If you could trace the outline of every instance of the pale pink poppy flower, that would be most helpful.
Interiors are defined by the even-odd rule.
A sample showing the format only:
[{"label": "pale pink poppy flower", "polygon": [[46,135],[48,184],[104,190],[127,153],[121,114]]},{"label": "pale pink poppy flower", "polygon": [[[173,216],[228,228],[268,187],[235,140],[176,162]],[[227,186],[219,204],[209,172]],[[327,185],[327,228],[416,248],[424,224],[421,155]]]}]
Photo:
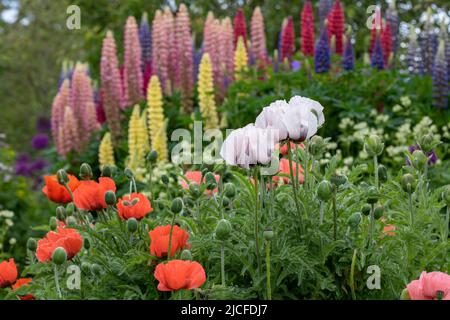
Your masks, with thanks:
[{"label": "pale pink poppy flower", "polygon": [[408,284],[407,287],[408,293],[411,300],[433,300],[437,299],[440,294],[443,300],[450,300],[450,276],[445,273],[436,271],[428,273],[424,271],[421,274],[419,280],[415,280]]}]

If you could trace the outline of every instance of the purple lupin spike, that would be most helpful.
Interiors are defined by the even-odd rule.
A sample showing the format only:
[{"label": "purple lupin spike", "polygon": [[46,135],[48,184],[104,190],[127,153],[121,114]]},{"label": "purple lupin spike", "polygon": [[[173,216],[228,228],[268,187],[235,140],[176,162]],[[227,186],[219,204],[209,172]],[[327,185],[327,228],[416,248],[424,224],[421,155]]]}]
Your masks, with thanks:
[{"label": "purple lupin spike", "polygon": [[314,63],[315,67],[315,73],[327,73],[330,68],[330,50],[328,36],[328,31],[325,25],[322,29],[320,37],[315,47]]}]

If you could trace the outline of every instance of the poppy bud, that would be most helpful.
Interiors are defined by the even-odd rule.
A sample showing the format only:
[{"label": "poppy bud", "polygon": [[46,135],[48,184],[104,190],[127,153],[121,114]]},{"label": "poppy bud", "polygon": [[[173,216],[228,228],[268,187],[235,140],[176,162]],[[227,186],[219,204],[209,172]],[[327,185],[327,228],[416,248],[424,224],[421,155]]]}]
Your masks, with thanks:
[{"label": "poppy bud", "polygon": [[63,221],[64,221],[66,213],[66,211],[64,207],[62,206],[58,206],[56,209],[56,216],[58,220]]},{"label": "poppy bud", "polygon": [[418,170],[422,170],[429,159],[428,158],[421,150],[415,150],[412,155],[412,164],[414,168]]},{"label": "poppy bud", "polygon": [[151,163],[155,163],[158,157],[158,155],[157,151],[153,150],[152,151],[148,153],[146,159],[147,157],[147,161],[149,161]]},{"label": "poppy bud", "polygon": [[190,192],[194,194],[194,196],[199,196],[200,194],[199,189],[199,185],[197,183],[193,182],[192,181],[189,185],[189,188]]},{"label": "poppy bud", "polygon": [[113,167],[106,165],[105,164],[102,168],[102,177],[107,177],[111,178],[113,174]]},{"label": "poppy bud", "polygon": [[27,249],[33,252],[35,252],[37,248],[37,241],[33,238],[29,238],[27,242]]},{"label": "poppy bud", "polygon": [[89,164],[85,163],[83,163],[80,167],[80,177],[84,180],[90,180],[93,176],[92,168],[91,168]]},{"label": "poppy bud", "polygon": [[448,205],[446,206],[450,206],[450,185],[447,185],[444,190],[442,194],[442,197],[445,202]]},{"label": "poppy bud", "polygon": [[377,188],[373,186],[372,186],[368,188],[366,193],[367,199],[367,203],[372,204],[376,203],[377,202],[379,198],[379,194]]},{"label": "poppy bud", "polygon": [[437,144],[432,133],[428,133],[418,137],[417,142],[422,150],[425,152],[429,152],[433,150],[433,149]]},{"label": "poppy bud", "polygon": [[364,148],[366,152],[370,157],[379,156],[383,151],[384,147],[384,143],[383,143],[381,138],[377,135],[371,135],[365,139]]},{"label": "poppy bud", "polygon": [[58,221],[56,217],[51,217],[49,223],[50,229],[54,231],[55,230],[56,230],[58,225]]},{"label": "poppy bud", "polygon": [[353,214],[348,218],[348,225],[352,228],[356,228],[360,223],[362,219],[361,213],[357,212]]},{"label": "poppy bud", "polygon": [[92,264],[91,266],[91,270],[92,274],[94,274],[96,276],[100,276],[102,272],[102,268],[97,264]]},{"label": "poppy bud", "polygon": [[66,250],[62,247],[57,247],[54,251],[52,255],[52,262],[56,264],[56,265],[60,265],[67,261],[67,254]]},{"label": "poppy bud", "polygon": [[181,256],[181,260],[192,260],[192,255],[190,250],[185,249],[185,250],[182,251]]},{"label": "poppy bud", "polygon": [[127,220],[127,228],[130,233],[135,233],[138,228],[138,222],[135,218],[131,218]]},{"label": "poppy bud", "polygon": [[346,183],[347,181],[347,177],[344,175],[335,173],[335,174],[332,175],[330,179],[331,183],[338,187]]},{"label": "poppy bud", "polygon": [[215,175],[211,172],[207,172],[209,173],[206,173],[205,178],[206,183],[216,183]]},{"label": "poppy bud", "polygon": [[89,273],[91,269],[91,264],[87,262],[82,262],[81,265],[81,269],[83,273]]},{"label": "poppy bud", "polygon": [[56,176],[57,174],[57,179],[59,184],[62,185],[66,185],[69,181],[68,175],[67,174],[65,170],[61,169],[59,171],[58,169]]},{"label": "poppy bud", "polygon": [[324,180],[320,182],[318,186],[317,193],[318,198],[322,201],[326,201],[330,200],[333,194],[333,186],[328,180]]},{"label": "poppy bud", "polygon": [[317,157],[321,156],[325,149],[326,145],[326,143],[324,139],[320,136],[315,135],[310,139],[309,146],[310,153],[314,156]]},{"label": "poppy bud", "polygon": [[402,292],[400,298],[400,300],[411,300],[410,296],[409,295],[408,289],[406,287]]},{"label": "poppy bud", "polygon": [[274,235],[274,231],[270,228],[266,228],[263,233],[263,236],[266,241],[271,241],[273,239]]},{"label": "poppy bud", "polygon": [[386,167],[384,165],[380,164],[378,167],[378,171],[379,181],[382,182],[386,182],[388,178],[388,173]]},{"label": "poppy bud", "polygon": [[73,216],[71,216],[66,219],[66,223],[68,227],[75,227],[77,225],[77,221],[75,217]]},{"label": "poppy bud", "polygon": [[176,198],[172,201],[171,210],[172,212],[176,214],[180,213],[182,210],[183,206],[183,202],[181,198]]},{"label": "poppy bud", "polygon": [[217,188],[217,184],[215,183],[211,183],[207,184],[207,185],[206,189],[211,191]]},{"label": "poppy bud", "polygon": [[230,203],[230,202],[229,198],[225,197],[223,197],[222,202],[222,203],[224,207],[228,207]]},{"label": "poppy bud", "polygon": [[229,183],[228,182],[225,186],[225,196],[231,199],[235,197],[236,193],[236,189],[234,185],[235,184]]},{"label": "poppy bud", "polygon": [[128,179],[133,179],[134,177],[134,175],[131,169],[127,167],[126,169],[125,167],[124,174]]},{"label": "poppy bud", "polygon": [[370,205],[366,203],[361,210],[362,214],[366,215],[364,216],[369,216],[369,215],[371,211],[371,205]]},{"label": "poppy bud", "polygon": [[375,206],[374,213],[374,217],[377,221],[379,219],[383,216],[384,211],[384,207],[382,206],[377,206],[376,208]]},{"label": "poppy bud", "polygon": [[169,177],[166,175],[162,175],[161,178],[162,182],[166,185],[168,185],[170,181],[169,182]]},{"label": "poppy bud", "polygon": [[115,205],[117,200],[114,192],[110,190],[108,190],[105,194],[105,201],[107,205],[111,206]]},{"label": "poppy bud", "polygon": [[91,246],[90,240],[88,238],[84,238],[83,241],[83,247],[87,250],[89,250]]},{"label": "poppy bud", "polygon": [[216,238],[216,239],[224,241],[225,240],[227,240],[232,230],[232,228],[231,224],[228,220],[222,219],[218,222],[215,232]]},{"label": "poppy bud", "polygon": [[413,189],[415,189],[416,184],[416,180],[414,176],[412,174],[406,173],[408,174],[404,174],[401,179],[401,185],[404,191],[410,193],[411,193]]},{"label": "poppy bud", "polygon": [[71,216],[72,216],[75,210],[75,207],[73,203],[69,203],[66,207],[66,217]]}]

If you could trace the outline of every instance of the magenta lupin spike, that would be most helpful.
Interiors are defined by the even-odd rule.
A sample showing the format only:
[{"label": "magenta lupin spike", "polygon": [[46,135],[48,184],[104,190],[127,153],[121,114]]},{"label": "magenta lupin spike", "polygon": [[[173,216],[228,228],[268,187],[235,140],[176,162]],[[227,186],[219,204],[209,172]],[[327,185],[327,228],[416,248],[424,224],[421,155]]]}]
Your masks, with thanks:
[{"label": "magenta lupin spike", "polygon": [[168,94],[170,88],[168,88],[167,84],[169,80],[169,72],[168,68],[169,62],[169,43],[166,38],[164,26],[165,25],[163,16],[160,10],[157,10],[153,21],[152,28],[152,38],[153,42],[152,51],[152,72],[157,75],[160,80],[164,93]]},{"label": "magenta lupin spike", "polygon": [[63,155],[63,150],[60,141],[61,139],[59,138],[60,128],[62,129],[63,124],[64,120],[64,113],[65,107],[69,105],[70,93],[70,81],[67,79],[65,79],[62,84],[60,89],[53,101],[51,115],[51,128],[53,139],[55,143],[57,150],[60,155]]},{"label": "magenta lupin spike", "polygon": [[142,90],[143,84],[142,63],[141,50],[139,38],[139,29],[136,20],[132,15],[127,20],[125,28],[124,39],[124,95],[127,106],[131,106],[140,102],[143,98]]}]

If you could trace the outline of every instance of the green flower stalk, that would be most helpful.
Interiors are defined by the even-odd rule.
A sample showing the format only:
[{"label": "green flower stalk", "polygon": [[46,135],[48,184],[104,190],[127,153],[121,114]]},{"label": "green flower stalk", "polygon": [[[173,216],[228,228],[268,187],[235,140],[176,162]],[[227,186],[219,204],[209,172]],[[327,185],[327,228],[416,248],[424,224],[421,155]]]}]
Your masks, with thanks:
[{"label": "green flower stalk", "polygon": [[365,141],[364,148],[367,154],[371,157],[373,157],[374,167],[375,185],[378,189],[379,185],[378,166],[378,158],[382,153],[384,148],[384,144],[379,136],[375,135],[369,135],[371,136],[367,137]]},{"label": "green flower stalk", "polygon": [[268,300],[272,300],[271,279],[271,258],[270,254],[271,248],[271,241],[274,237],[274,233],[271,228],[267,228],[264,232],[264,238],[266,241],[265,252],[266,250],[266,282],[267,298]]}]

